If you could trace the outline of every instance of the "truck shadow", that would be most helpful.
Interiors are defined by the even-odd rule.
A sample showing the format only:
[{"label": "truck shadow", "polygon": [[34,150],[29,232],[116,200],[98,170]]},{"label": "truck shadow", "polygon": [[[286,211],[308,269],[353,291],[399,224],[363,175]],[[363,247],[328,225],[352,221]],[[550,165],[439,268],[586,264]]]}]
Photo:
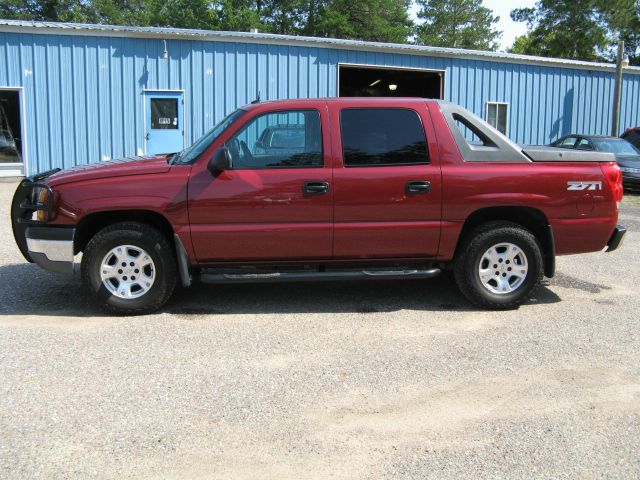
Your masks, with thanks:
[{"label": "truck shadow", "polygon": [[[214,285],[196,284],[187,289],[178,289],[167,305],[158,312],[181,316],[235,314],[339,313],[360,313],[391,312],[405,309],[420,311],[479,311],[461,295],[450,272],[444,272],[441,276],[426,280],[405,280],[399,281],[385,280],[301,283]],[[30,264],[12,264],[0,266],[0,284],[5,286],[0,290],[0,315],[62,316],[75,317],[102,317],[110,315],[93,304],[82,286],[79,273],[72,276],[50,273]],[[544,304],[560,302],[560,298],[551,290],[544,285],[528,304]]]}]

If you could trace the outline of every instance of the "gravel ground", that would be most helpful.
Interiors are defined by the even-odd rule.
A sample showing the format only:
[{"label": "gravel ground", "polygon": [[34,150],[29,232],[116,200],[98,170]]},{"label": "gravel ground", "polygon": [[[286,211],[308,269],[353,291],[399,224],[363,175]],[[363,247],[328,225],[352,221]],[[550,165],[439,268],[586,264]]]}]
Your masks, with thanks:
[{"label": "gravel ground", "polygon": [[487,312],[474,309],[459,294],[450,275],[426,281],[235,286],[197,286],[176,295],[162,313],[138,318],[110,318],[87,301],[78,276],[60,276],[26,263],[14,245],[7,219],[13,184],[0,184],[1,225],[0,262],[0,477],[7,478],[319,478],[640,478],[640,453],[640,197],[627,196],[623,202],[621,220],[630,230],[620,251],[558,258],[558,275],[542,289],[536,299],[515,312]]}]

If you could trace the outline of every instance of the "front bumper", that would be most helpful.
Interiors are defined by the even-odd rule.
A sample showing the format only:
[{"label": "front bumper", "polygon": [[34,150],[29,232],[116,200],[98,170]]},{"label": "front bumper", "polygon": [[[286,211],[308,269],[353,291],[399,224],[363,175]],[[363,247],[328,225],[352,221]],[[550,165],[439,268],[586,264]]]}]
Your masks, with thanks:
[{"label": "front bumper", "polygon": [[47,226],[30,226],[26,228],[25,235],[27,248],[29,255],[34,262],[42,268],[51,271],[59,273],[74,273],[74,240],[75,228],[63,228]]},{"label": "front bumper", "polygon": [[640,177],[636,176],[628,176],[630,175],[624,176],[623,174],[623,187],[626,189],[636,189],[640,188]]},{"label": "front bumper", "polygon": [[[29,177],[25,178],[17,187],[12,200],[11,209],[11,223],[15,241],[21,252],[27,261],[34,262],[27,249],[26,238],[26,229],[31,225],[45,225],[51,218],[53,202],[53,192],[49,186],[41,182],[48,177],[61,170],[58,168]],[[50,197],[47,205],[39,203],[38,198],[38,189],[45,189],[49,190]],[[33,214],[43,209],[46,213],[44,221],[33,220]]]},{"label": "front bumper", "polygon": [[607,248],[606,252],[610,252],[615,250],[621,245],[623,240],[626,233],[626,228],[621,225],[615,227],[614,231],[607,244]]},{"label": "front bumper", "polygon": [[[51,218],[54,198],[52,189],[42,181],[61,169],[54,169],[34,176],[25,178],[18,186],[13,198],[11,208],[11,221],[15,241],[26,260],[34,262],[46,270],[63,273],[74,273],[74,242],[75,228],[47,225]],[[48,201],[40,203],[38,191],[43,189],[49,191]],[[44,220],[34,220],[34,212],[44,211]]]},{"label": "front bumper", "polygon": [[620,167],[623,178],[623,188],[640,188],[640,168],[636,168],[628,166],[621,165]]}]

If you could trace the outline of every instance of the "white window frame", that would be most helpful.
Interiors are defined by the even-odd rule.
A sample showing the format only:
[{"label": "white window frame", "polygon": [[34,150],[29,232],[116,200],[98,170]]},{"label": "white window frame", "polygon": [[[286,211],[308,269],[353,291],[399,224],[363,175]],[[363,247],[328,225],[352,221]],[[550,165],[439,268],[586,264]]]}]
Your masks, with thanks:
[{"label": "white window frame", "polygon": [[[506,119],[505,123],[506,131],[501,133],[508,137],[509,127],[509,114],[510,106],[509,102],[487,101],[485,111],[485,119],[490,125],[498,130],[498,113],[500,104],[506,106]],[[488,110],[490,105],[496,105],[496,125],[491,125],[489,122]]]},{"label": "white window frame", "polygon": [[21,136],[22,144],[21,143],[22,150],[21,154],[22,158],[22,163],[14,163],[0,164],[0,177],[6,177],[25,176],[28,169],[27,131],[25,94],[24,87],[18,86],[0,86],[0,90],[5,91],[13,91],[18,92],[20,111]]}]

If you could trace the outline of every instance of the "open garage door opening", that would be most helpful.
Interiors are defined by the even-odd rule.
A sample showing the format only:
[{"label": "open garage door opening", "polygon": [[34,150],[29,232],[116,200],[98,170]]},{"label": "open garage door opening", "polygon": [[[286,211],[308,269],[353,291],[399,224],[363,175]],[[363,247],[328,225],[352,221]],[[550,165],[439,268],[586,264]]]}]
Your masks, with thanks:
[{"label": "open garage door opening", "polygon": [[444,72],[440,71],[369,66],[339,65],[339,74],[338,97],[367,97],[371,96],[382,97],[413,97],[443,99],[443,84]]}]

